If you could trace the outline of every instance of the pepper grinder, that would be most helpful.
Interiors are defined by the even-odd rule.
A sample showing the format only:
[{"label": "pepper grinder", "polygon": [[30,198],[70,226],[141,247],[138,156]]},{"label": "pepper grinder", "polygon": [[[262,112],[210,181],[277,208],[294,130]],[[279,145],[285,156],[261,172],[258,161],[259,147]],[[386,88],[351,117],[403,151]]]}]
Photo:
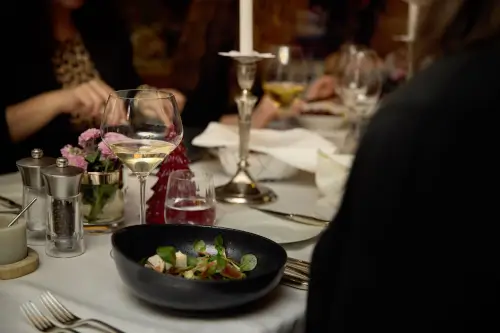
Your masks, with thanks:
[{"label": "pepper grinder", "polygon": [[23,208],[35,198],[37,198],[36,202],[29,208],[25,214],[27,229],[27,240],[30,245],[44,245],[47,224],[46,203],[46,195],[43,180],[41,174],[41,169],[48,166],[55,164],[55,158],[48,157],[44,157],[42,149],[35,148],[31,152],[31,156],[17,161],[16,164],[21,175],[23,183]]},{"label": "pepper grinder", "polygon": [[48,256],[60,258],[68,258],[78,256],[85,252],[84,235],[81,207],[81,198],[80,187],[84,170],[78,167],[68,165],[68,160],[63,157],[58,157],[55,165],[42,169],[42,175],[46,185],[47,200],[46,201],[46,207],[48,214],[48,226],[46,236],[46,243],[45,251]]}]

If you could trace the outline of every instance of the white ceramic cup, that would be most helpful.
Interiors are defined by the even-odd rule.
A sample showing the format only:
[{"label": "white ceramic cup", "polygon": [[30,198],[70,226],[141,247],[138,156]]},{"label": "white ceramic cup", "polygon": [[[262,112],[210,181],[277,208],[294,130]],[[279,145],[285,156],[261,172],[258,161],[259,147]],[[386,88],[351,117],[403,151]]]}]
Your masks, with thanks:
[{"label": "white ceramic cup", "polygon": [[7,226],[15,216],[13,215],[0,215],[0,265],[6,265],[15,263],[24,259],[27,257],[27,247],[26,224],[24,219],[19,219],[14,225],[9,228]]}]

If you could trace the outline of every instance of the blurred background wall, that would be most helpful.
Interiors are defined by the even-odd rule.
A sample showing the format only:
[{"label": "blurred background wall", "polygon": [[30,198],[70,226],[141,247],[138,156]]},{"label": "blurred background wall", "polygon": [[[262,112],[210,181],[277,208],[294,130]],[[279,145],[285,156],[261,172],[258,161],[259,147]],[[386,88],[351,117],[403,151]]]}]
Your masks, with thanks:
[{"label": "blurred background wall", "polygon": [[[196,74],[201,59],[206,52],[212,52],[221,47],[237,47],[238,14],[237,9],[238,0],[122,0],[124,14],[129,24],[135,52],[135,64],[140,74],[147,83],[157,86],[170,86],[170,82],[188,86],[195,84]],[[316,45],[324,31],[326,13],[318,12],[318,5],[323,1],[344,1],[342,0],[315,0],[314,5],[308,0],[254,0],[255,31],[254,36],[256,49],[263,50],[269,45],[296,42],[303,44],[307,55],[313,57],[324,57],[323,51],[316,52],[321,46]],[[401,46],[393,36],[405,34],[407,7],[406,3],[400,0],[387,0],[384,9],[379,15],[378,22],[372,41],[372,46],[382,57]]]}]

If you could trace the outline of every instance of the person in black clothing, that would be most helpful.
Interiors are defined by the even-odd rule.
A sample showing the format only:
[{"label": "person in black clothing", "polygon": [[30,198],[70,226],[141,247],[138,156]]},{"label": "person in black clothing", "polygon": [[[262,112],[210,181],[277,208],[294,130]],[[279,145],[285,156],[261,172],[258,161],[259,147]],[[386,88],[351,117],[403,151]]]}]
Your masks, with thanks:
[{"label": "person in black clothing", "polygon": [[306,333],[333,332],[500,332],[500,267],[497,263],[500,254],[496,218],[498,202],[494,192],[500,184],[498,165],[494,161],[498,147],[498,130],[500,95],[500,13],[497,0],[434,0],[429,2],[419,33],[418,59],[433,59],[431,64],[385,100],[370,125],[359,147],[346,187],[340,210],[317,244],[312,261],[310,290],[308,298]]},{"label": "person in black clothing", "polygon": [[28,3],[11,1],[3,3],[1,18],[3,39],[2,89],[0,95],[0,106],[3,113],[0,117],[0,128],[3,157],[0,167],[0,173],[16,171],[15,160],[28,156],[33,148],[42,148],[46,155],[57,157],[63,145],[75,143],[80,132],[90,127],[98,126],[102,109],[108,96],[113,90],[137,88],[142,82],[133,67],[132,48],[126,27],[111,0],[39,0]]}]

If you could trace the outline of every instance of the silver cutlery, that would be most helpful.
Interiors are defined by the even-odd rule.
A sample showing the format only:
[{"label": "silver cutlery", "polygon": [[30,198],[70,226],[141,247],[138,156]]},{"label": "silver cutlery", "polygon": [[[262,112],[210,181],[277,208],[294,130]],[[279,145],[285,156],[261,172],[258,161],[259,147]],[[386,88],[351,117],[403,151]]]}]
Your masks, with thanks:
[{"label": "silver cutlery", "polygon": [[295,264],[291,262],[287,262],[285,267],[292,271],[302,274],[307,277],[309,277],[309,267],[307,267],[300,265]]},{"label": "silver cutlery", "polygon": [[324,227],[328,226],[329,221],[310,216],[299,214],[286,213],[282,212],[276,211],[255,207],[251,207],[252,209],[280,218],[299,223],[313,226]]},{"label": "silver cutlery", "polygon": [[290,267],[285,267],[285,274],[291,277],[305,281],[309,281],[309,276],[305,274],[298,272],[289,268]]},{"label": "silver cutlery", "polygon": [[288,257],[287,260],[287,262],[289,262],[306,267],[310,267],[310,263],[306,261],[298,259],[292,257]]},{"label": "silver cutlery", "polygon": [[286,263],[286,267],[292,270],[305,275],[309,277],[310,269],[310,264],[309,262],[290,257],[288,257]]},{"label": "silver cutlery", "polygon": [[21,305],[21,311],[32,326],[40,332],[53,333],[79,333],[79,332],[70,328],[62,328],[55,325],[49,318],[42,314],[34,304],[30,301]]},{"label": "silver cutlery", "polygon": [[69,310],[54,296],[48,291],[45,291],[40,297],[42,303],[46,308],[54,317],[59,322],[64,325],[73,327],[86,325],[90,327],[98,329],[104,332],[113,333],[125,333],[125,332],[97,319],[83,319],[79,317],[75,314]]},{"label": "silver cutlery", "polygon": [[310,265],[308,262],[293,258],[289,257],[285,265],[285,269],[284,274],[281,281],[281,284],[297,289],[304,290],[308,290],[309,282],[309,277]]},{"label": "silver cutlery", "polygon": [[283,285],[297,289],[302,290],[308,290],[309,284],[309,280],[298,277],[294,274],[289,272],[288,273],[286,269],[285,272],[282,278],[281,283]]}]

